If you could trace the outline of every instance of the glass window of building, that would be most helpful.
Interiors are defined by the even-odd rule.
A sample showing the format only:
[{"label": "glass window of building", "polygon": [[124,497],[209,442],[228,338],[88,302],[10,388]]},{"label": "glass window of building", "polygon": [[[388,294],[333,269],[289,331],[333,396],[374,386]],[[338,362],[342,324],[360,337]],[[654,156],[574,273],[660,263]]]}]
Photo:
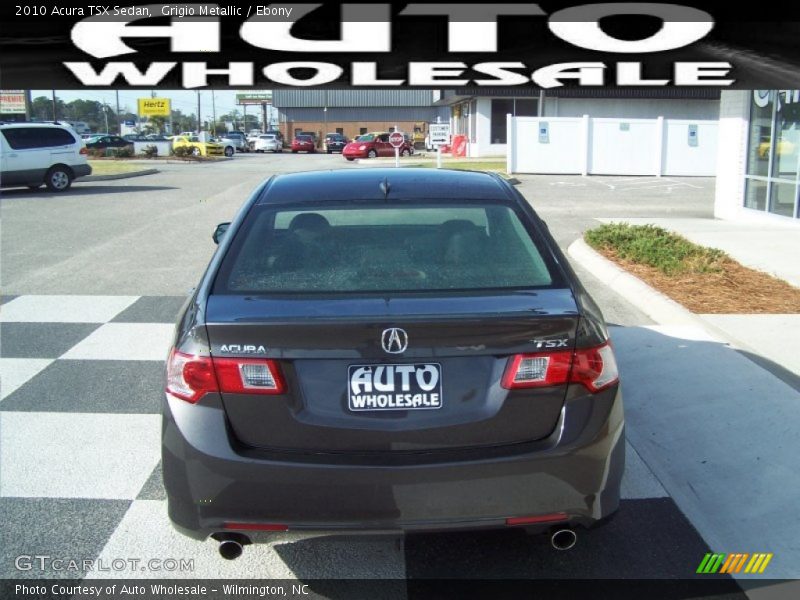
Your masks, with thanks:
[{"label": "glass window of building", "polygon": [[538,116],[538,99],[528,98],[522,98],[518,99],[491,99],[490,143],[495,144],[503,144],[507,143],[507,125],[506,120],[509,113],[515,116]]},{"label": "glass window of building", "polygon": [[787,217],[800,217],[800,110],[800,90],[754,90],[751,100],[745,195],[745,207]]}]

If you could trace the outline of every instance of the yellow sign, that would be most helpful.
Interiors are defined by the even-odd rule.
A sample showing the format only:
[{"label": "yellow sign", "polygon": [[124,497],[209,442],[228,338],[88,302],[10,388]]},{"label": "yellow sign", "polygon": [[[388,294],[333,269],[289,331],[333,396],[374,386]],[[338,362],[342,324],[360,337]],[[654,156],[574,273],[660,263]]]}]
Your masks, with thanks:
[{"label": "yellow sign", "polygon": [[170,99],[166,98],[140,98],[138,101],[138,112],[139,116],[144,116],[148,117],[153,116],[163,116],[168,117],[171,113]]}]

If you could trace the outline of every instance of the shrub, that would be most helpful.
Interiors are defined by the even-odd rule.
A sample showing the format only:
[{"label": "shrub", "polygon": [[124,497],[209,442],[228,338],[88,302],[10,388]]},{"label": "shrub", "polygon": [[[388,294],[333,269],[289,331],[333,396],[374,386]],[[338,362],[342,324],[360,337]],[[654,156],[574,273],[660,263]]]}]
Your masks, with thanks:
[{"label": "shrub", "polygon": [[585,239],[593,248],[613,251],[619,258],[653,267],[668,275],[690,272],[699,273],[722,271],[721,263],[727,259],[727,255],[720,250],[696,245],[685,238],[653,225],[635,226],[623,223],[610,223],[586,232]]},{"label": "shrub", "polygon": [[153,145],[148,145],[143,149],[141,154],[147,158],[155,158],[158,154],[158,150],[157,146]]},{"label": "shrub", "polygon": [[114,149],[113,152],[114,157],[119,158],[130,158],[134,156],[134,150],[132,146],[125,146],[123,147]]},{"label": "shrub", "polygon": [[188,146],[180,146],[173,149],[173,154],[177,157],[186,157],[192,155],[192,148]]}]

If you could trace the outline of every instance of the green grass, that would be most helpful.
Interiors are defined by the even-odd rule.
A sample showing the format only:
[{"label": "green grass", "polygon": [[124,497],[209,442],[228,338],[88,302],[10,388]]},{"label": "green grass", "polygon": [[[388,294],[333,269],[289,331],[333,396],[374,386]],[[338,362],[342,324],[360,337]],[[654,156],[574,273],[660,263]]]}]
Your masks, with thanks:
[{"label": "green grass", "polygon": [[728,256],[721,250],[699,246],[680,236],[653,225],[636,226],[622,223],[610,223],[585,232],[585,239],[589,245],[598,250],[611,250],[620,258],[653,267],[666,275],[673,275],[685,273],[699,273],[720,272],[722,268],[721,264]]},{"label": "green grass", "polygon": [[121,174],[144,170],[151,167],[146,165],[138,164],[132,164],[123,160],[88,160],[89,164],[92,168],[92,175],[112,175]]}]

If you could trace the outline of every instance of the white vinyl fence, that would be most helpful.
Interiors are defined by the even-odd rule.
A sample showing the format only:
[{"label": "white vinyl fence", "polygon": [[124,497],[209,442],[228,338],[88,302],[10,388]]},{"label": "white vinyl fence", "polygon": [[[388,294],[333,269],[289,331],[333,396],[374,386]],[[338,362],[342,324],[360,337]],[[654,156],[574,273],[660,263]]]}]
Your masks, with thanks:
[{"label": "white vinyl fence", "polygon": [[507,115],[508,135],[507,169],[509,173],[604,175],[715,176],[717,153],[717,121],[698,121],[657,118],[647,119],[548,117],[514,117]]}]

